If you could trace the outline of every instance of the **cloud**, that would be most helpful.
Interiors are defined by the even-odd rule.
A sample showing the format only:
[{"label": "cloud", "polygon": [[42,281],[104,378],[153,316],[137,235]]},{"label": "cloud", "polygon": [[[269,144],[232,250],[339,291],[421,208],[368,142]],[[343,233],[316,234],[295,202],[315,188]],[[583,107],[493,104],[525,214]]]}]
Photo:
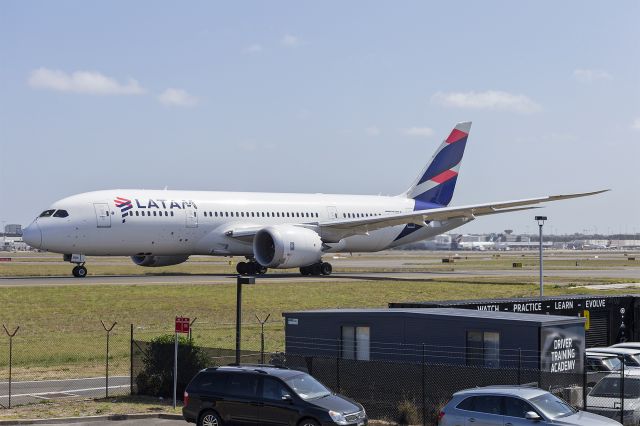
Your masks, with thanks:
[{"label": "cloud", "polygon": [[245,54],[246,53],[258,53],[263,51],[264,49],[262,45],[258,44],[252,44],[243,50]]},{"label": "cloud", "polygon": [[129,79],[126,84],[120,83],[114,79],[95,71],[76,71],[71,73],[67,73],[63,71],[44,68],[39,68],[31,72],[28,81],[29,86],[35,89],[42,89],[81,94],[98,95],[139,95],[146,92],[135,79]]},{"label": "cloud", "polygon": [[500,110],[511,111],[526,114],[536,112],[541,110],[541,106],[526,96],[521,94],[514,94],[507,92],[490,90],[482,92],[438,92],[432,96],[432,102],[448,107],[452,107],[472,109]]},{"label": "cloud", "polygon": [[281,40],[281,44],[286,47],[296,47],[301,45],[302,43],[299,37],[289,34],[285,34]]},{"label": "cloud", "polygon": [[607,71],[595,69],[577,69],[573,71],[573,77],[578,81],[584,83],[591,83],[597,81],[607,81],[613,79],[612,75],[607,72]]},{"label": "cloud", "polygon": [[638,118],[637,118],[632,122],[631,127],[634,130],[640,130],[640,117]]},{"label": "cloud", "polygon": [[429,137],[433,135],[433,129],[432,129],[428,127],[411,127],[403,130],[403,133],[408,136],[425,137]]},{"label": "cloud", "polygon": [[366,128],[365,129],[365,133],[369,136],[375,137],[380,135],[381,134],[381,130],[376,126],[370,126]]},{"label": "cloud", "polygon": [[169,88],[157,96],[161,104],[165,106],[186,107],[190,107],[194,106],[198,104],[198,98],[188,93],[181,89]]}]

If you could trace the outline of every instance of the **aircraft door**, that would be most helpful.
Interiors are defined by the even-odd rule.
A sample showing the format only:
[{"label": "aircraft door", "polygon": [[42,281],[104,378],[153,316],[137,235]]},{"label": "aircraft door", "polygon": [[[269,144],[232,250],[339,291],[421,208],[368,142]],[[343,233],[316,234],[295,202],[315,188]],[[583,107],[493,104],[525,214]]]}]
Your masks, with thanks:
[{"label": "aircraft door", "polygon": [[94,207],[96,215],[97,223],[97,228],[111,228],[111,217],[109,205],[106,203],[94,203]]},{"label": "aircraft door", "polygon": [[328,206],[327,209],[328,213],[328,217],[330,220],[333,219],[337,219],[338,217],[337,208],[334,206]]},{"label": "aircraft door", "polygon": [[189,228],[197,228],[198,226],[198,221],[197,210],[192,206],[186,206],[185,208],[186,220],[186,227]]}]

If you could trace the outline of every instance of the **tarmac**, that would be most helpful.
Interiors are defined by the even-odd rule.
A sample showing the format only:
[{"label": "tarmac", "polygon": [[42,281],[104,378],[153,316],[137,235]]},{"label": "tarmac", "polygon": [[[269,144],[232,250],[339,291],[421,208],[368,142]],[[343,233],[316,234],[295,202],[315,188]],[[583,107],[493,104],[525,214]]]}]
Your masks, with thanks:
[{"label": "tarmac", "polygon": [[[81,285],[86,286],[109,285],[199,285],[232,284],[236,282],[236,275],[220,274],[179,274],[159,275],[120,275],[88,276],[84,278],[75,278],[70,276],[26,277],[0,277],[0,287],[58,286]],[[495,270],[473,270],[457,269],[453,271],[369,272],[338,273],[327,276],[303,276],[298,273],[286,273],[270,272],[257,279],[273,282],[285,282],[289,281],[304,282],[357,280],[370,281],[380,280],[399,281],[432,281],[440,279],[446,279],[484,277],[537,277],[537,270],[499,269]],[[635,267],[608,269],[564,269],[547,270],[544,275],[548,277],[584,277],[640,280],[640,268]]]}]

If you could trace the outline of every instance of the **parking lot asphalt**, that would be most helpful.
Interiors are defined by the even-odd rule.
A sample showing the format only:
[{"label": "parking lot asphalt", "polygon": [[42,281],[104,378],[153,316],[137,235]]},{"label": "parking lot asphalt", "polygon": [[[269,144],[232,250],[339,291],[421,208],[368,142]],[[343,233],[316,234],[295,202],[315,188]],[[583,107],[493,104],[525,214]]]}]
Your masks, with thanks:
[{"label": "parking lot asphalt", "polygon": [[55,425],[62,426],[62,425],[77,426],[134,426],[171,425],[175,426],[182,425],[188,425],[188,423],[182,420],[176,420],[152,418],[147,419],[125,420],[99,421],[66,423],[55,423]]}]

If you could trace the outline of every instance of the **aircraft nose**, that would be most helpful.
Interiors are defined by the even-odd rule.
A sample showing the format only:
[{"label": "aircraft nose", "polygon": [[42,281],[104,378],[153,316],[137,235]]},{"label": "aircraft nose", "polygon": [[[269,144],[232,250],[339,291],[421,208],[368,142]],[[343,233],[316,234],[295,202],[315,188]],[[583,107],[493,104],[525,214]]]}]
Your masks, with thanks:
[{"label": "aircraft nose", "polygon": [[32,247],[37,248],[41,248],[42,242],[42,233],[40,228],[38,224],[34,221],[33,223],[26,227],[23,231],[23,241]]}]

